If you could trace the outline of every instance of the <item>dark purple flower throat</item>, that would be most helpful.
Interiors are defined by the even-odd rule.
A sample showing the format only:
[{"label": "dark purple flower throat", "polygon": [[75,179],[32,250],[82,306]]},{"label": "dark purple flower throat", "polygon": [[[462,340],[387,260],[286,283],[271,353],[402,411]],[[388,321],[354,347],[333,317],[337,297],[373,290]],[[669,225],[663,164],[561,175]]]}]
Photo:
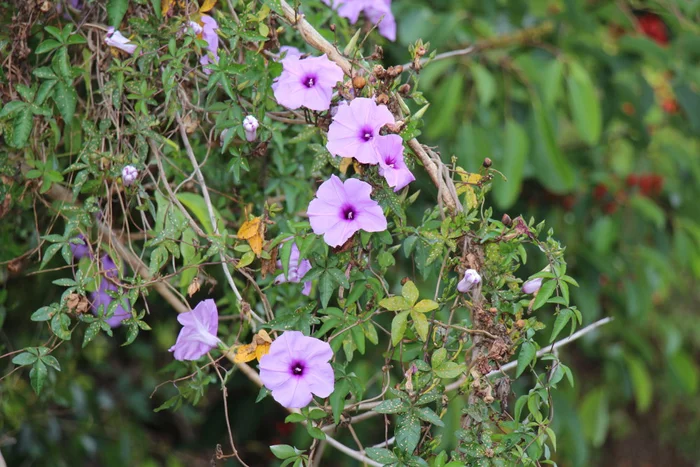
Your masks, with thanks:
[{"label": "dark purple flower throat", "polygon": [[309,88],[313,88],[317,82],[317,76],[314,74],[306,74],[302,79],[302,83],[305,87]]},{"label": "dark purple flower throat", "polygon": [[290,366],[290,370],[293,375],[299,377],[303,375],[305,370],[305,366],[303,362],[299,361],[294,361]]},{"label": "dark purple flower throat", "polygon": [[354,206],[348,204],[343,206],[341,211],[341,215],[342,219],[351,221],[352,220],[356,218],[357,214],[356,210]]}]

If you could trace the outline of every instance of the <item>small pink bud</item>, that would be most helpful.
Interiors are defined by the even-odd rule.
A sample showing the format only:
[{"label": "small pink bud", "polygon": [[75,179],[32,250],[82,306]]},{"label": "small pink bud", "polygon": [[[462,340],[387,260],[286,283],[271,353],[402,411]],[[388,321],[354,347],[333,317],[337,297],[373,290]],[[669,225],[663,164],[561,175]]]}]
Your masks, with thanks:
[{"label": "small pink bud", "polygon": [[457,290],[462,293],[466,293],[481,282],[481,277],[477,271],[473,269],[469,269],[465,271],[463,279],[459,282],[457,286]]},{"label": "small pink bud", "polygon": [[526,294],[533,294],[539,290],[542,284],[543,278],[536,278],[525,282],[522,287],[522,292]]},{"label": "small pink bud", "polygon": [[126,165],[122,170],[122,178],[124,186],[129,186],[137,179],[138,175],[138,171],[135,167],[131,165]]},{"label": "small pink bud", "polygon": [[248,115],[243,121],[243,125],[245,132],[247,141],[251,142],[256,139],[256,132],[259,126],[259,122],[254,116]]}]

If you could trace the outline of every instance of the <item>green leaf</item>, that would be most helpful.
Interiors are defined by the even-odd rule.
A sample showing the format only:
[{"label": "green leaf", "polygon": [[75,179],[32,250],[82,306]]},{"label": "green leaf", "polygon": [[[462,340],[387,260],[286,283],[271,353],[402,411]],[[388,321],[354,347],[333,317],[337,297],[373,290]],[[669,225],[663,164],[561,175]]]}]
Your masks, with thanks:
[{"label": "green leaf", "polygon": [[61,43],[53,39],[47,39],[41,43],[36,47],[35,52],[37,55],[45,53],[55,49],[61,46]]},{"label": "green leaf", "polygon": [[271,445],[270,449],[274,456],[282,460],[299,455],[303,451],[300,451],[293,447],[288,445]]},{"label": "green leaf", "polygon": [[107,7],[106,6],[108,21],[109,25],[114,27],[118,29],[128,8],[129,4],[129,0],[108,0]]},{"label": "green leaf", "polygon": [[550,298],[553,294],[556,288],[557,282],[556,280],[550,280],[543,282],[538,292],[533,304],[532,309],[536,310],[542,307]]},{"label": "green leaf", "polygon": [[433,369],[436,375],[441,378],[454,378],[461,375],[465,370],[465,366],[454,362],[447,361],[443,363],[438,367]]},{"label": "green leaf", "polygon": [[409,407],[407,403],[400,398],[396,398],[383,401],[373,409],[376,412],[384,414],[393,414],[406,412]]},{"label": "green leaf", "polygon": [[471,62],[471,69],[474,79],[481,107],[486,107],[489,105],[496,95],[496,81],[491,73],[482,65],[476,62]]},{"label": "green leaf", "polygon": [[403,285],[402,290],[402,295],[406,300],[410,307],[411,306],[416,303],[419,296],[419,292],[417,288],[413,282],[409,280]]},{"label": "green leaf", "polygon": [[30,318],[33,321],[37,322],[46,321],[50,320],[55,312],[53,308],[46,306],[42,307],[33,313]]},{"label": "green leaf", "polygon": [[324,432],[320,429],[309,424],[307,426],[307,433],[314,438],[321,440],[325,440],[326,436]]},{"label": "green leaf", "polygon": [[83,349],[91,341],[95,338],[100,331],[101,326],[99,321],[95,321],[89,325],[85,332],[82,345]]},{"label": "green leaf", "polygon": [[[203,228],[204,231],[209,234],[214,234],[214,232],[205,200],[201,195],[195,193],[183,192],[176,195],[177,199],[195,216]],[[225,226],[225,221],[216,209],[216,208],[212,206],[219,233],[223,233]]]},{"label": "green leaf", "polygon": [[395,433],[396,441],[396,446],[405,453],[410,454],[414,451],[418,444],[420,437],[420,422],[417,416],[412,412],[399,416],[397,420]]},{"label": "green leaf", "polygon": [[11,101],[6,104],[0,111],[0,118],[9,117],[17,113],[22,109],[27,107],[27,103],[18,100],[16,101]]},{"label": "green leaf", "polygon": [[423,408],[418,408],[414,410],[420,419],[432,424],[440,427],[444,427],[445,425],[438,415],[431,409],[427,407],[421,407]]},{"label": "green leaf", "polygon": [[600,139],[602,127],[602,116],[600,103],[596,91],[595,87],[587,71],[578,62],[569,62],[569,74],[567,82],[569,101],[574,123],[582,139],[589,145],[594,145],[598,143]]},{"label": "green leaf", "polygon": [[327,271],[320,276],[318,284],[318,288],[320,296],[322,307],[326,308],[329,302],[335,288],[334,283],[333,277]]},{"label": "green leaf", "polygon": [[441,347],[434,352],[431,359],[431,365],[433,369],[438,368],[442,365],[445,361],[447,357],[447,352],[445,348]]},{"label": "green leaf", "polygon": [[544,107],[535,94],[532,99],[533,113],[533,130],[534,138],[532,152],[535,174],[540,182],[551,191],[557,194],[567,193],[574,188],[576,180],[573,168],[562,152],[557,142],[554,129],[552,125],[553,111]]},{"label": "green leaf", "polygon": [[534,343],[530,341],[525,341],[522,345],[518,356],[516,374],[516,378],[519,377],[528,366],[536,357],[536,347]]},{"label": "green leaf", "polygon": [[292,413],[285,418],[285,423],[297,423],[306,420],[306,417],[300,413]]},{"label": "green leaf", "polygon": [[579,414],[585,438],[589,440],[594,447],[598,447],[602,446],[606,439],[609,425],[610,412],[608,406],[608,400],[606,392],[603,388],[598,388],[590,391],[584,398],[579,409]]},{"label": "green leaf", "polygon": [[62,80],[58,81],[54,89],[53,99],[66,124],[70,124],[74,116],[77,104],[77,95],[73,86],[66,83],[66,82]]},{"label": "green leaf", "polygon": [[38,358],[34,363],[29,375],[30,377],[31,384],[36,394],[40,393],[42,389],[47,376],[48,372],[46,365]]},{"label": "green leaf", "polygon": [[61,371],[60,365],[56,358],[50,355],[44,355],[41,359],[46,365],[50,366],[56,370],[57,371]]},{"label": "green leaf", "polygon": [[429,332],[429,323],[426,316],[424,314],[411,310],[410,312],[416,332],[421,340],[424,342],[427,341]]},{"label": "green leaf", "polygon": [[333,414],[334,422],[337,425],[340,421],[340,417],[343,410],[344,410],[346,397],[350,392],[350,383],[345,377],[338,382],[336,384],[333,392],[329,398]]},{"label": "green leaf", "polygon": [[493,185],[494,200],[497,206],[501,209],[506,209],[512,206],[515,202],[521,191],[522,184],[527,156],[529,152],[529,139],[527,133],[521,125],[512,119],[507,119],[505,127],[505,138],[503,158],[499,160],[496,169],[503,173],[507,180],[503,181],[497,177]]},{"label": "green leaf", "polygon": [[417,303],[412,309],[420,313],[427,313],[436,309],[439,307],[438,303],[428,299],[424,299]]},{"label": "green leaf", "polygon": [[70,318],[65,314],[61,313],[53,316],[51,323],[51,328],[54,334],[58,337],[63,340],[70,340],[71,336],[71,332],[69,328],[71,323]]},{"label": "green leaf", "polygon": [[393,346],[397,346],[404,336],[406,330],[407,324],[407,318],[410,311],[404,311],[399,313],[393,318],[391,326],[391,338]]},{"label": "green leaf", "polygon": [[25,107],[19,111],[13,122],[13,129],[12,146],[16,148],[21,148],[25,146],[27,142],[33,126],[33,114],[30,107]]},{"label": "green leaf", "polygon": [[560,310],[556,317],[553,327],[549,342],[552,343],[563,329],[566,325],[573,315],[573,311],[568,308]]},{"label": "green leaf", "polygon": [[384,465],[391,464],[397,462],[398,458],[389,450],[384,448],[378,448],[370,447],[365,450],[368,457]]},{"label": "green leaf", "polygon": [[17,355],[12,359],[12,363],[19,366],[23,366],[33,364],[37,360],[37,356],[35,354],[28,352],[24,352]]},{"label": "green leaf", "polygon": [[653,400],[653,381],[643,361],[639,358],[635,356],[627,354],[625,358],[628,368],[631,381],[631,386],[634,392],[637,410],[638,412],[643,413],[648,410]]},{"label": "green leaf", "polygon": [[241,258],[238,262],[236,266],[236,268],[241,268],[245,267],[249,265],[254,261],[256,257],[254,252],[252,251],[247,251]]},{"label": "green leaf", "polygon": [[390,311],[399,311],[408,310],[411,306],[404,297],[396,296],[383,299],[379,302],[380,306]]}]

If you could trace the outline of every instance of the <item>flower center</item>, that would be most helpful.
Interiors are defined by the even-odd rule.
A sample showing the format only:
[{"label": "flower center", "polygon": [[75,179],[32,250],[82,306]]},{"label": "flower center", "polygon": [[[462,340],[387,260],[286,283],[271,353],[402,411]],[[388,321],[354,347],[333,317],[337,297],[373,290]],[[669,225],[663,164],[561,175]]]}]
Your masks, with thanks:
[{"label": "flower center", "polygon": [[317,79],[316,76],[312,75],[307,75],[303,78],[302,83],[303,85],[308,88],[313,88],[315,85]]},{"label": "flower center", "polygon": [[343,207],[342,214],[342,218],[346,220],[353,220],[356,216],[355,208],[352,206],[347,206]]},{"label": "flower center", "polygon": [[361,129],[360,134],[361,139],[366,142],[370,141],[373,137],[373,132],[372,128],[366,127]]},{"label": "flower center", "polygon": [[291,367],[291,370],[294,376],[301,376],[304,372],[305,368],[303,364],[300,362],[294,362]]},{"label": "flower center", "polygon": [[395,164],[396,162],[394,158],[389,157],[385,159],[385,163],[388,167],[395,168]]}]

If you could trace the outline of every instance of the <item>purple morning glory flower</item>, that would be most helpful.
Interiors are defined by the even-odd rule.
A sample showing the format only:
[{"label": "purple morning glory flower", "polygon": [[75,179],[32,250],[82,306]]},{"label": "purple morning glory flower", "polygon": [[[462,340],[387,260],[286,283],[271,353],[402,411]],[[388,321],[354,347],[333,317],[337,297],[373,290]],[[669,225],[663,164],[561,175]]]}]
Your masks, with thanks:
[{"label": "purple morning glory flower", "polygon": [[[107,292],[116,292],[120,289],[117,285],[108,279],[116,280],[119,274],[117,266],[109,255],[104,255],[101,259],[101,268],[106,278],[101,278],[99,287],[97,291],[91,293],[92,314],[98,316],[100,306],[103,305],[102,313],[106,314],[109,306],[114,299]],[[122,298],[120,303],[115,308],[112,316],[106,319],[107,324],[112,328],[119,327],[124,320],[131,318],[131,308],[128,299]]]},{"label": "purple morning glory flower", "polygon": [[[289,260],[288,273],[285,278],[284,272],[276,277],[274,283],[277,285],[287,282],[295,283],[299,283],[303,278],[312,268],[310,261],[305,259],[300,262],[299,261],[300,252],[295,242],[291,248],[291,252]],[[311,293],[312,281],[305,281],[303,286],[302,293],[307,296]],[[282,261],[277,261],[277,266],[279,269],[283,269]]]},{"label": "purple morning glory flower", "polygon": [[84,257],[89,255],[90,253],[89,249],[86,243],[85,238],[83,234],[79,234],[74,240],[78,239],[79,243],[73,243],[72,240],[69,245],[73,256],[77,261]]},{"label": "purple morning glory flower", "polygon": [[324,3],[337,9],[339,16],[347,18],[351,24],[355,24],[359,17],[360,13],[364,11],[370,22],[374,24],[379,24],[378,28],[381,35],[392,41],[396,39],[396,25],[394,17],[391,11],[391,0],[323,0]]},{"label": "purple morning glory flower", "polygon": [[481,277],[477,271],[473,269],[467,269],[464,274],[463,279],[459,282],[457,286],[457,290],[462,293],[466,293],[476,286],[481,283]]},{"label": "purple morning glory flower", "polygon": [[522,292],[526,294],[533,294],[538,291],[541,287],[543,279],[541,278],[534,278],[536,279],[529,280],[524,283],[522,287]]},{"label": "purple morning glory flower", "polygon": [[379,204],[370,198],[372,188],[368,183],[355,179],[348,179],[343,183],[337,176],[333,175],[318,188],[315,199],[310,202],[307,212],[313,232],[324,237],[324,242],[333,247],[342,246],[356,231],[379,232],[387,229],[387,221]]},{"label": "purple morning glory flower", "polygon": [[183,326],[178,336],[175,344],[168,350],[174,353],[174,358],[181,361],[188,360],[192,361],[197,360],[217,346],[220,341],[217,336],[218,324],[218,311],[215,302],[211,298],[200,302],[192,311],[180,314],[177,319]]},{"label": "purple morning glory flower", "polygon": [[204,66],[204,72],[209,75],[211,71],[206,65],[213,63],[217,63],[219,60],[218,51],[219,39],[216,31],[218,28],[218,24],[215,19],[208,15],[201,15],[202,29],[202,39],[206,41],[208,45],[207,48],[208,53],[203,55],[200,59],[200,64]]},{"label": "purple morning glory flower", "polygon": [[322,111],[329,110],[333,89],[338,82],[342,80],[344,75],[342,69],[324,55],[317,57],[310,57],[302,59],[289,55],[289,50],[286,57],[281,62],[283,66],[282,74],[276,79],[272,86],[276,100],[280,105],[293,110],[303,106],[311,110]]},{"label": "purple morning glory flower", "polygon": [[129,54],[133,54],[137,47],[136,45],[131,43],[130,40],[123,36],[120,31],[117,30],[113,27],[109,27],[106,35],[104,41],[108,46],[114,47],[119,49]]},{"label": "purple morning glory flower", "polygon": [[334,372],[329,362],[333,356],[332,349],[328,343],[312,337],[304,336],[300,331],[286,331],[271,344],[269,353],[262,357],[260,361],[260,377],[265,387],[272,391],[272,397],[285,408],[301,408],[307,406],[311,401],[314,395],[324,398],[329,396],[334,391]]},{"label": "purple morning glory flower", "polygon": [[353,157],[361,163],[370,164],[378,164],[380,156],[377,147],[377,140],[380,130],[384,125],[396,123],[394,117],[385,105],[378,105],[370,98],[355,98],[347,105],[339,106],[336,114],[329,128],[327,148],[331,154],[343,157]]},{"label": "purple morning glory flower", "polygon": [[278,55],[277,56],[276,60],[282,63],[288,59],[300,59],[302,54],[297,47],[290,46],[282,46]]},{"label": "purple morning glory flower", "polygon": [[377,136],[376,146],[379,156],[379,174],[385,178],[389,186],[394,188],[394,191],[397,192],[416,179],[405,165],[403,151],[404,153],[403,141],[401,137],[396,135]]}]

